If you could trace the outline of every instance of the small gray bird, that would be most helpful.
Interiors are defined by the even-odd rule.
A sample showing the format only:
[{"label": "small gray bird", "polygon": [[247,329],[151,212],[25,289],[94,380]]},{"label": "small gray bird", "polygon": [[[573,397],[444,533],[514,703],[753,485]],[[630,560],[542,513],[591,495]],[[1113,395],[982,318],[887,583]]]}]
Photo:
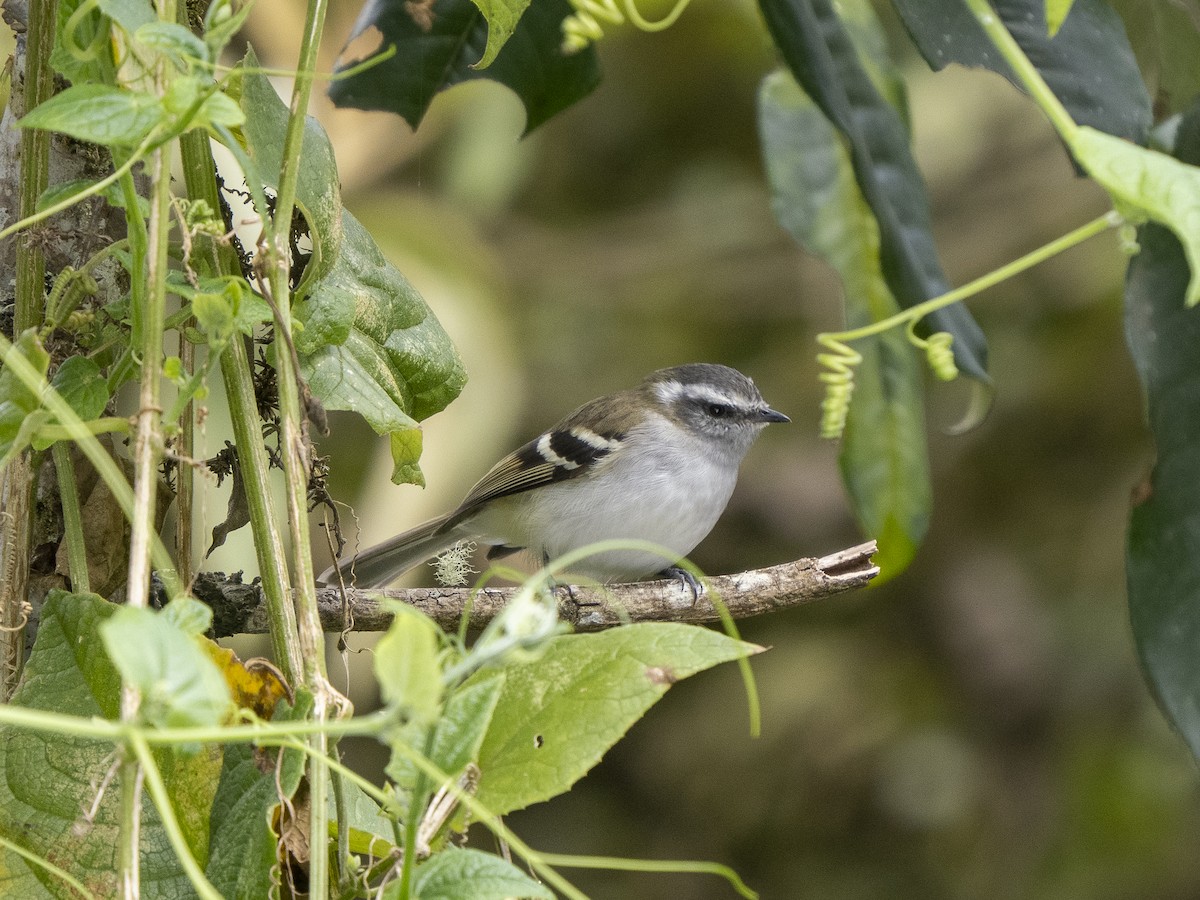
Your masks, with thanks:
[{"label": "small gray bird", "polygon": [[725,508],[735,485],[739,465],[760,432],[768,424],[790,420],[767,405],[752,380],[730,367],[700,363],[663,369],[648,375],[638,387],[594,399],[496,464],[471,490],[457,509],[338,562],[318,578],[324,583],[336,582],[336,572],[359,587],[382,587],[415,566],[466,539],[490,546],[489,559],[526,549],[541,560],[551,560],[573,550],[607,539],[639,539],[665,546],[674,558],[637,550],[617,550],[596,554],[572,567],[573,574],[604,582],[632,581],[657,573],[695,583],[673,564],[689,553],[710,531]]}]

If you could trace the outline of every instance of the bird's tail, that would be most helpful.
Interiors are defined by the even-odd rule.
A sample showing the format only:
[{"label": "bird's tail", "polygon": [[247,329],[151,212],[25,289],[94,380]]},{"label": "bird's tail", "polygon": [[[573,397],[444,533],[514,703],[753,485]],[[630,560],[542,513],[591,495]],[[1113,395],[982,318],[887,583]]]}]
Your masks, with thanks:
[{"label": "bird's tail", "polygon": [[339,571],[346,583],[362,588],[382,588],[409,570],[452,546],[463,537],[458,528],[446,528],[448,516],[441,516],[360,552],[339,559],[335,565],[321,573],[316,581],[336,585]]}]

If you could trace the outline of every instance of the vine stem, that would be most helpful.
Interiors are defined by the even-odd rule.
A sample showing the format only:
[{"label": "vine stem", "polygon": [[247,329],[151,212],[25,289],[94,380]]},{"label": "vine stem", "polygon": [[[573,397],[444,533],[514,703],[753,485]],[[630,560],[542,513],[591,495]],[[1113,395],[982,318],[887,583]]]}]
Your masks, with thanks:
[{"label": "vine stem", "polygon": [[61,500],[68,559],[68,569],[72,592],[90,592],[90,583],[81,511],[74,466],[69,445],[61,440],[52,446],[52,453]]},{"label": "vine stem", "polygon": [[1062,137],[1069,143],[1071,137],[1078,127],[1067,110],[1050,88],[1001,20],[988,0],[964,0],[965,4],[1001,55]]},{"label": "vine stem", "polygon": [[[349,707],[349,703],[328,681],[325,664],[325,641],[318,608],[307,523],[307,492],[311,459],[301,411],[298,381],[292,354],[283,349],[292,345],[290,232],[297,195],[307,109],[309,105],[328,0],[309,0],[291,99],[282,157],[283,161],[269,236],[268,277],[280,351],[275,354],[289,528],[292,548],[293,600],[305,683],[314,696],[313,717],[318,723]],[[309,892],[315,897],[329,896],[328,809],[330,773],[326,763],[329,753],[329,737],[322,730],[308,739],[314,752],[309,769],[310,814],[309,831],[313,843],[309,866]]]},{"label": "vine stem", "polygon": [[852,341],[878,334],[895,327],[917,321],[936,310],[964,300],[992,287],[1107,230],[1122,226],[1126,220],[1116,211],[1110,211],[1093,220],[1009,263],[946,293],[908,308],[894,315],[859,328],[841,332],[824,333],[817,337],[841,341]]}]

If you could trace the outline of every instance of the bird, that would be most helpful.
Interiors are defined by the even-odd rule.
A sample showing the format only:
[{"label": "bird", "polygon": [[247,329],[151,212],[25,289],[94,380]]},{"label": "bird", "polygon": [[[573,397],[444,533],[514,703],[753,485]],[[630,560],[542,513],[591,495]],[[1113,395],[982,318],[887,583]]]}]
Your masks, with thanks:
[{"label": "bird", "polygon": [[637,539],[661,545],[671,556],[640,549],[605,550],[570,566],[570,575],[604,583],[637,581],[653,575],[683,579],[697,596],[700,588],[691,574],[676,565],[707,536],[723,512],[735,486],[741,461],[767,424],[788,422],[790,418],[768,406],[752,380],[734,368],[714,363],[692,363],[653,371],[636,387],[600,397],[577,408],[557,424],[498,461],[474,486],[457,508],[365,550],[343,557],[318,577],[322,583],[336,584],[340,578],[361,588],[382,588],[410,569],[466,540],[488,547],[489,560],[525,549],[542,563],[606,539]]}]

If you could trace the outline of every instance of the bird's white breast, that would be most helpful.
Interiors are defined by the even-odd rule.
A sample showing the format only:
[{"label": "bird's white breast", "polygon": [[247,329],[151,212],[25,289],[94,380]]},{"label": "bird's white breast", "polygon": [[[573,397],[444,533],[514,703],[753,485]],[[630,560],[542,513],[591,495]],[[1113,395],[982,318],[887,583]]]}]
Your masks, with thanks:
[{"label": "bird's white breast", "polygon": [[536,554],[553,560],[570,551],[609,539],[634,539],[654,542],[669,551],[669,556],[636,550],[604,552],[570,567],[570,572],[606,581],[633,580],[660,571],[689,553],[710,531],[727,504],[735,484],[739,460],[719,451],[703,438],[685,433],[666,419],[652,414],[628,439],[612,461],[594,474],[550,485],[513,497],[514,526],[522,533],[523,543]]}]

